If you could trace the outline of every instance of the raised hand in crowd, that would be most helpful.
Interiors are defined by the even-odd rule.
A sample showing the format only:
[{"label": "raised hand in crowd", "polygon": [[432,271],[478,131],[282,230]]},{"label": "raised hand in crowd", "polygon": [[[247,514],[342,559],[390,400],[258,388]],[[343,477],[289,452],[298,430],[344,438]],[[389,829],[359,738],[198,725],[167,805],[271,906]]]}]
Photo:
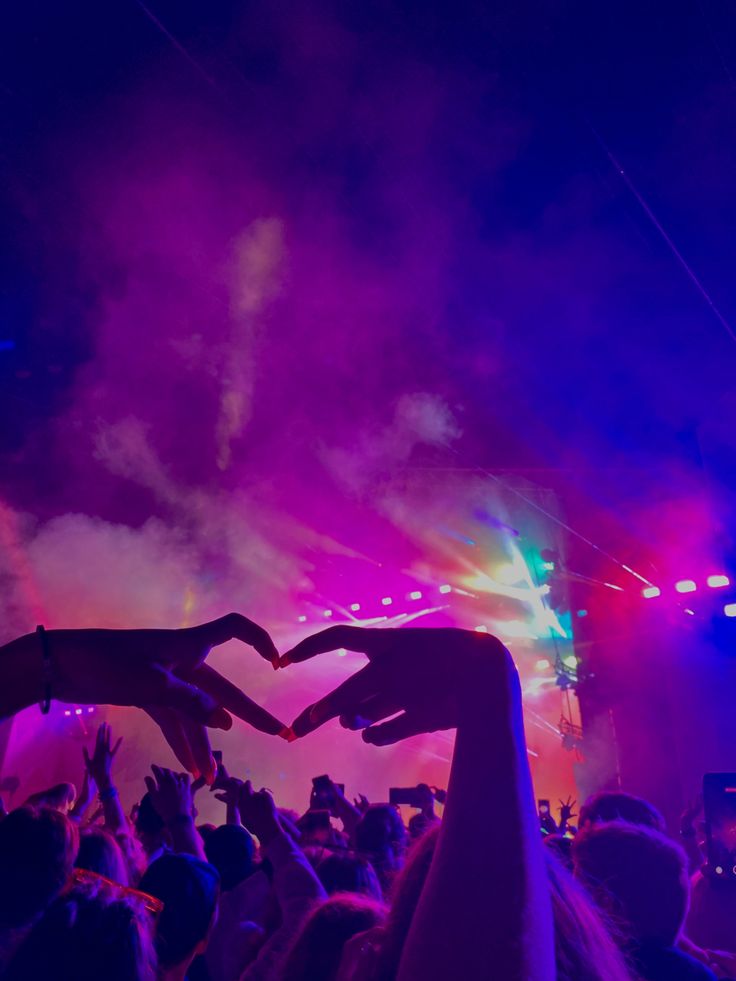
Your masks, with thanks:
[{"label": "raised hand in crowd", "polygon": [[85,767],[81,788],[69,813],[70,818],[80,823],[84,820],[96,796],[96,787],[90,775],[88,769]]},{"label": "raised hand in crowd", "polygon": [[109,723],[102,723],[98,729],[93,753],[91,757],[86,748],[83,749],[86,770],[97,789],[105,820],[105,827],[114,834],[127,830],[127,821],[112,774],[114,760],[122,742],[122,736],[112,746],[112,732]]},{"label": "raised hand in crowd", "polygon": [[254,791],[250,781],[246,781],[240,789],[239,808],[242,823],[258,840],[262,847],[268,845],[271,840],[282,830],[274,800],[269,791],[265,789]]},{"label": "raised hand in crowd", "polygon": [[151,765],[153,776],[144,777],[152,806],[168,830],[175,851],[189,854],[206,861],[201,838],[195,827],[194,818],[194,806],[191,780],[189,774],[175,772],[167,768]]},{"label": "raised hand in crowd", "polygon": [[143,708],[154,718],[182,765],[195,776],[204,775],[210,783],[216,775],[206,728],[230,729],[233,714],[264,732],[277,736],[285,729],[281,722],[246,696],[243,691],[205,662],[213,647],[235,638],[254,647],[263,658],[278,668],[278,654],[268,632],[240,614],[232,613],[208,623],[179,630],[144,629],[138,630],[47,630],[43,640],[35,633],[21,637],[0,648],[0,718],[7,717],[37,702],[43,691],[42,675],[28,670],[28,663],[41,663],[41,646],[46,643],[50,664],[50,697],[59,701],[137,706]]},{"label": "raised hand in crowd", "polygon": [[94,750],[91,758],[85,746],[83,753],[87,774],[91,777],[100,794],[113,785],[112,774],[112,764],[122,742],[122,737],[118,738],[113,748],[111,744],[112,734],[110,724],[102,723],[98,729]]},{"label": "raised hand in crowd", "polygon": [[559,800],[560,807],[559,812],[558,832],[562,834],[567,831],[570,821],[577,816],[574,810],[578,800],[573,800],[569,795],[566,801]]},{"label": "raised hand in crowd", "polygon": [[359,794],[358,796],[353,799],[353,804],[356,810],[363,814],[369,809],[370,803],[367,797],[363,794]]},{"label": "raised hand in crowd", "polygon": [[241,796],[241,791],[244,782],[238,778],[227,775],[218,780],[212,789],[219,788],[214,795],[216,799],[226,804],[226,824],[231,825],[241,825],[240,809],[239,807]]}]

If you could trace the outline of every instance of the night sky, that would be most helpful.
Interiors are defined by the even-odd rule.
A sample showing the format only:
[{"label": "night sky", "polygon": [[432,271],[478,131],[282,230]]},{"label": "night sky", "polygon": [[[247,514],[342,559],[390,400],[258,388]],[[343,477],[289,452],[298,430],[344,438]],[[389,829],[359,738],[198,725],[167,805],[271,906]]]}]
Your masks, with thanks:
[{"label": "night sky", "polygon": [[[629,557],[702,540],[727,552],[736,428],[736,337],[719,320],[611,161],[618,160],[728,324],[736,323],[733,283],[736,216],[736,13],[725,0],[692,0],[674,5],[630,3],[196,3],[179,0],[31,3],[7,6],[0,45],[2,263],[0,305],[1,443],[6,503],[42,519],[76,510],[134,526],[165,505],[144,482],[121,482],[121,467],[100,466],[99,430],[136,416],[172,479],[207,488],[259,485],[275,472],[310,482],[326,479],[320,447],[364,446],[405,392],[431,392],[457,420],[451,459],[461,465],[516,472],[558,490],[579,527],[609,546],[618,534]],[[230,242],[253,219],[283,222],[285,273],[258,328],[239,335],[249,374],[222,382],[226,357],[205,368],[208,350],[223,349],[221,274]],[[215,451],[218,397],[212,379],[248,390],[251,409],[235,428],[226,465]],[[184,379],[176,358],[195,335],[198,368]],[[409,461],[437,461],[436,448],[416,446]]]}]

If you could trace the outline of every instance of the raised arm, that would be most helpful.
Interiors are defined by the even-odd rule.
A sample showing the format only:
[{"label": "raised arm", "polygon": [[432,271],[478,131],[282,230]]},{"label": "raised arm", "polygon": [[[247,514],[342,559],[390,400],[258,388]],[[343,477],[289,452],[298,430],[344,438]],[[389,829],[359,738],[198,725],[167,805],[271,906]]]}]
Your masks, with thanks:
[{"label": "raised arm", "polygon": [[0,719],[10,716],[46,697],[61,701],[139,706],[155,719],[181,764],[195,776],[203,775],[210,783],[216,774],[206,727],[229,729],[232,725],[231,712],[262,731],[278,736],[285,729],[282,723],[246,696],[239,688],[204,662],[212,648],[235,638],[254,647],[263,658],[278,667],[278,653],[266,630],[235,612],[211,622],[180,630],[53,630],[22,636],[0,648]]},{"label": "raised arm", "polygon": [[[555,967],[551,909],[526,750],[518,676],[509,653],[494,637],[458,630],[361,630],[357,628],[334,628],[301,643],[281,661],[287,665],[338,646],[366,652],[370,663],[323,699],[306,709],[292,725],[300,737],[336,715],[346,728],[362,728],[365,742],[384,746],[418,733],[457,727],[457,735],[446,808],[437,848],[405,945],[398,980],[497,977],[513,981],[554,981]],[[505,808],[497,808],[499,797],[505,800]]]}]

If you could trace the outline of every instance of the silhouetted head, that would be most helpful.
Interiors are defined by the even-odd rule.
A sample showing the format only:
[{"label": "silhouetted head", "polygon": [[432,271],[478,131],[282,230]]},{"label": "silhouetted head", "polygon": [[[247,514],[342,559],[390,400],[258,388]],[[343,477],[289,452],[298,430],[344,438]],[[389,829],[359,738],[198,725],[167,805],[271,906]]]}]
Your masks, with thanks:
[{"label": "silhouetted head", "polygon": [[29,981],[36,978],[57,981],[139,981],[154,981],[156,974],[156,960],[152,941],[153,917],[135,897],[109,888],[101,882],[80,884],[55,899],[21,946],[4,977],[5,981]]},{"label": "silhouetted head", "polygon": [[675,944],[687,912],[689,897],[688,862],[683,850],[669,838],[655,830],[621,821],[600,824],[577,836],[573,845],[574,873],[589,889],[600,906],[621,924],[628,936],[638,943],[652,942],[669,946]]},{"label": "silhouetted head", "polygon": [[166,854],[155,860],[141,878],[139,889],[163,901],[164,907],[157,920],[155,941],[160,967],[167,969],[189,962],[206,949],[207,941],[216,916],[219,896],[219,875],[212,866],[191,856],[182,854]]},{"label": "silhouetted head", "polygon": [[122,885],[129,885],[129,877],[126,863],[123,853],[114,836],[102,828],[96,827],[82,829],[80,835],[79,848],[75,862],[76,867],[94,872]]},{"label": "silhouetted head", "polygon": [[228,891],[250,876],[255,869],[255,845],[252,837],[244,827],[237,825],[223,825],[210,832],[203,843],[208,862],[219,872],[222,891]]},{"label": "silhouetted head", "polygon": [[136,834],[148,855],[160,848],[166,838],[166,826],[153,805],[150,793],[146,793],[141,800],[135,816],[135,828]]},{"label": "silhouetted head", "polygon": [[358,933],[362,933],[383,923],[385,911],[381,904],[364,896],[342,894],[334,896],[318,906],[305,922],[286,959],[281,977],[282,981],[335,981],[346,942]]},{"label": "silhouetted head", "polygon": [[69,879],[78,847],[77,827],[61,812],[51,809],[24,806],[10,813],[0,824],[0,928],[19,927],[32,923],[59,893]]},{"label": "silhouetted head", "polygon": [[329,896],[338,893],[353,893],[367,896],[381,902],[383,896],[381,886],[373,866],[366,858],[350,853],[332,853],[318,863],[316,872]]},{"label": "silhouetted head", "polygon": [[630,794],[619,792],[601,792],[590,797],[580,809],[579,826],[580,830],[584,830],[590,826],[605,822],[620,821],[651,828],[662,833],[666,833],[666,825],[662,814],[648,801]]}]

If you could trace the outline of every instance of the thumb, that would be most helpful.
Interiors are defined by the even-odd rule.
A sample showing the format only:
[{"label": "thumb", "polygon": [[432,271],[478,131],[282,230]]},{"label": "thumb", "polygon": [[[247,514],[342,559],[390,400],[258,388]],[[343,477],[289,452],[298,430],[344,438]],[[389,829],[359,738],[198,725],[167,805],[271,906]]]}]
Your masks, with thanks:
[{"label": "thumb", "polygon": [[180,678],[171,672],[157,665],[150,665],[142,684],[145,692],[145,701],[177,709],[196,721],[207,726],[228,730],[232,725],[232,719],[228,712],[209,695],[197,686]]}]

